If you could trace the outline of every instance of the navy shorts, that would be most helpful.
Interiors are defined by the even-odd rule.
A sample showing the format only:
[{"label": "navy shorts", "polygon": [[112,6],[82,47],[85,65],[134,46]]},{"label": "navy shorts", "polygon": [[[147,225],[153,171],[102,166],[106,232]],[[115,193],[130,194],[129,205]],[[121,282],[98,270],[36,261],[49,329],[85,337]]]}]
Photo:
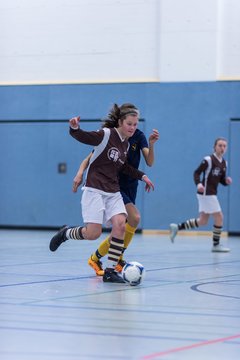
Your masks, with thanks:
[{"label": "navy shorts", "polygon": [[123,201],[125,205],[131,203],[135,204],[137,192],[137,187],[133,186],[135,187],[130,187],[127,189],[122,189],[120,190],[123,200]]}]

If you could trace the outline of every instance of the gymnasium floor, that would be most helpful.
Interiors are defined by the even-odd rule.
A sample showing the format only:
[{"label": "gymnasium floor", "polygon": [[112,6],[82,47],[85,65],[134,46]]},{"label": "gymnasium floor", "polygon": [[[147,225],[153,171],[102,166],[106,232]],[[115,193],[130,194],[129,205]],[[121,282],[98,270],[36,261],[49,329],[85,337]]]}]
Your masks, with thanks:
[{"label": "gymnasium floor", "polygon": [[175,244],[171,244],[166,235],[145,235],[137,234],[126,254],[126,259],[140,261],[145,267],[147,271],[145,282],[137,288],[122,284],[106,284],[99,278],[95,277],[92,270],[87,264],[87,258],[101,241],[85,242],[69,241],[61,246],[56,253],[51,253],[48,249],[49,240],[55,232],[15,230],[0,230],[0,303],[0,360],[7,360],[138,360],[150,360],[154,359],[177,360],[240,360],[240,238],[224,238],[223,243],[231,246],[231,252],[226,254],[211,253],[211,240],[205,236],[178,236]]}]

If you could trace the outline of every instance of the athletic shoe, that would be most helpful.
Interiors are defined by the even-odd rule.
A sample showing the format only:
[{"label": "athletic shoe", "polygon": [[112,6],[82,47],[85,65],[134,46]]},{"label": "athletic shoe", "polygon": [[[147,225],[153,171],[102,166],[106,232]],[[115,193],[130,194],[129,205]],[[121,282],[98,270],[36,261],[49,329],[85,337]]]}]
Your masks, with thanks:
[{"label": "athletic shoe", "polygon": [[54,235],[50,242],[49,247],[50,250],[52,251],[56,251],[61,244],[67,240],[66,233],[68,226],[65,225],[60,229],[56,235]]},{"label": "athletic shoe", "polygon": [[102,263],[99,259],[98,261],[93,260],[92,255],[91,256],[88,260],[88,264],[93,268],[97,276],[102,276],[104,275],[104,271],[102,267]]},{"label": "athletic shoe", "polygon": [[125,281],[123,279],[114,269],[110,268],[106,268],[104,272],[103,278],[103,282],[118,283],[125,283]]},{"label": "athletic shoe", "polygon": [[119,260],[116,266],[115,267],[115,271],[119,273],[121,273],[123,268],[126,264],[126,261],[124,260]]},{"label": "athletic shoe", "polygon": [[174,240],[177,234],[178,230],[178,225],[173,223],[171,224],[170,225],[170,238],[172,243],[174,243]]},{"label": "athletic shoe", "polygon": [[214,252],[222,252],[227,253],[225,252],[230,252],[230,249],[222,246],[223,245],[219,244],[217,245],[213,246],[211,251]]}]

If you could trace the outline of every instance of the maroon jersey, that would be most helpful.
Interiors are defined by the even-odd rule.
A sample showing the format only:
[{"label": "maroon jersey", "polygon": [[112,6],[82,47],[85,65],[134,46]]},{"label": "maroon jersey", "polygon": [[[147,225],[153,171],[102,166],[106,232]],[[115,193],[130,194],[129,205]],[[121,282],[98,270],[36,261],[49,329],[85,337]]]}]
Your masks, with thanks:
[{"label": "maroon jersey", "polygon": [[81,129],[75,129],[70,128],[70,133],[74,138],[82,143],[94,146],[94,151],[89,164],[86,174],[86,182],[84,186],[109,193],[115,193],[120,191],[118,176],[119,172],[121,171],[136,179],[141,180],[144,173],[134,168],[127,164],[127,153],[129,144],[127,139],[122,139],[116,128],[104,128],[98,131],[85,131]]},{"label": "maroon jersey", "polygon": [[[227,166],[226,162],[222,157],[221,161],[214,154],[205,157],[200,165],[194,172],[194,181],[197,186],[200,182],[205,188],[204,195],[217,195],[217,190],[219,182],[223,185],[227,185],[226,180],[226,170]],[[201,195],[203,193],[197,192]],[[202,174],[202,179],[200,178]]]}]

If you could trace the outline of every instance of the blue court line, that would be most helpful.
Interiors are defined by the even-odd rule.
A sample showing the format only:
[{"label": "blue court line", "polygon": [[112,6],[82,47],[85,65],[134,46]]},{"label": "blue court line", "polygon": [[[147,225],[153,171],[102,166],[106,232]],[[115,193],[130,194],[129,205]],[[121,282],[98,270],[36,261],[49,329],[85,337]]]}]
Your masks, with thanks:
[{"label": "blue court line", "polygon": [[[47,360],[48,359],[55,359],[59,360],[64,359],[70,359],[77,358],[77,360],[82,359],[86,360],[87,359],[97,359],[97,360],[101,359],[108,360],[106,359],[113,360],[113,357],[105,354],[104,355],[87,353],[74,353],[60,352],[62,353],[57,352],[51,353],[53,352],[47,352],[39,351],[35,352],[31,351],[25,352],[27,351],[1,351],[0,354],[4,356],[5,355],[9,357],[10,355],[12,360],[13,358],[13,354],[15,360],[19,358],[20,355],[22,360],[23,358],[22,356],[25,356],[24,360],[29,359],[37,359],[35,358],[45,359],[46,356],[48,356]],[[123,356],[114,354],[114,360],[129,360],[129,356]]]},{"label": "blue court line", "polygon": [[[88,275],[88,276],[66,277],[66,278],[47,280],[43,280],[27,282],[8,284],[6,284],[0,285],[0,288],[9,287],[19,286],[48,283],[56,282],[71,281],[86,279],[96,278],[96,276],[92,275]],[[162,279],[158,279],[160,280],[162,285],[177,284],[199,281],[201,279],[194,279],[182,281],[171,281]],[[218,279],[222,279],[228,277],[236,276],[240,275],[240,274],[233,274],[229,275],[206,278],[205,278],[201,280]],[[159,284],[153,284],[155,285],[150,285],[148,286],[144,285],[140,285],[141,287],[142,288],[159,286]],[[152,271],[158,271],[159,269],[155,269],[150,270],[147,270],[147,272]],[[139,287],[131,287],[131,289],[141,288]],[[31,274],[27,275],[24,276],[31,276]],[[117,285],[115,284],[111,284],[112,286]],[[155,282],[157,281],[155,280],[151,280]],[[45,276],[47,275],[42,275]],[[122,286],[124,285],[119,285]]]},{"label": "blue court line", "polygon": [[[10,330],[30,332],[39,332],[61,334],[65,334],[70,335],[68,334],[80,335],[95,336],[106,337],[110,337],[133,338],[137,339],[154,340],[163,340],[186,341],[195,342],[198,341],[200,342],[208,340],[201,338],[193,338],[177,337],[163,336],[139,335],[116,333],[104,333],[85,331],[70,330],[50,329],[33,328],[15,327],[1,327],[0,325],[0,329],[5,330]],[[236,345],[236,342],[228,340],[224,341],[230,344],[235,345]]]},{"label": "blue court line", "polygon": [[0,265],[0,268],[8,267],[23,266],[41,265],[45,265],[48,264],[52,265],[60,263],[80,263],[79,259],[74,260],[72,259],[70,260],[48,261],[36,262],[18,263],[10,264]]},{"label": "blue court line", "polygon": [[160,340],[167,340],[188,341],[204,341],[207,339],[199,338],[184,338],[163,336],[159,336],[141,335],[142,334],[136,335],[131,334],[111,333],[103,333],[87,331],[72,330],[50,329],[35,328],[21,327],[0,326],[1,331],[2,330],[6,330],[25,331],[29,331],[49,333],[54,333],[84,335],[110,337],[121,337],[141,339]]},{"label": "blue court line", "polygon": [[[165,270],[183,268],[189,268],[203,266],[213,265],[217,265],[219,266],[225,264],[230,264],[239,263],[240,261],[240,260],[233,260],[231,261],[225,261],[219,262],[219,261],[208,263],[197,264],[187,265],[174,266],[151,269],[147,269],[147,271]],[[74,260],[73,259],[69,260],[49,261],[38,262],[22,263],[0,265],[0,268],[9,267],[21,266],[44,265],[48,264],[53,265],[59,263],[77,263],[81,264],[81,261],[78,259]]]},{"label": "blue court line", "polygon": [[233,261],[215,262],[211,263],[207,263],[197,264],[177,266],[165,267],[154,269],[149,269],[146,271],[152,272],[150,271],[162,270],[160,271],[165,270],[177,269],[192,268],[197,267],[210,266],[214,265],[215,266],[217,265],[218,267],[222,265],[227,264],[239,263],[240,261],[240,260]]},{"label": "blue court line", "polygon": [[[158,314],[169,314],[173,316],[179,315],[188,316],[205,317],[203,316],[210,317],[233,318],[240,318],[240,314],[236,313],[232,315],[230,314],[226,314],[218,313],[212,314],[208,312],[206,313],[201,312],[201,313],[181,311],[177,311],[153,310],[131,309],[123,308],[101,307],[96,307],[77,305],[47,304],[26,303],[18,304],[12,304],[1,302],[1,305],[5,305],[18,306],[20,305],[25,307],[48,308],[55,309],[68,309],[73,310],[73,309],[94,311],[98,311],[103,312],[101,311],[114,312],[135,313]],[[52,302],[52,300],[45,300],[45,302],[49,301]]]},{"label": "blue court line", "polygon": [[[28,285],[38,284],[45,283],[59,282],[68,281],[72,281],[76,280],[83,279],[95,278],[97,276],[91,275],[93,276],[84,276],[78,277],[64,278],[60,279],[44,280],[28,282],[17,283],[9,284],[0,285],[0,288],[9,287],[19,286]],[[29,276],[31,275],[26,275]],[[40,276],[42,276],[41,274]]]},{"label": "blue court line", "polygon": [[[108,318],[107,325],[102,324],[106,322],[106,318],[101,319],[94,317],[90,319],[89,317],[84,318],[81,316],[78,323],[71,321],[76,319],[76,317],[69,319],[68,315],[64,320],[61,315],[61,321],[56,321],[56,315],[52,316],[52,319],[49,319],[49,315],[45,315],[48,321],[35,319],[33,321],[33,315],[30,320],[26,320],[26,314],[19,313],[19,319],[15,319],[11,320],[4,317],[0,318],[1,324],[7,323],[9,327],[11,323],[14,324],[20,324],[25,327],[33,324],[33,322],[35,326],[42,326],[42,325],[50,327],[53,326],[61,326],[67,328],[75,328],[79,329],[83,324],[84,328],[93,328],[89,321],[94,321],[94,330],[101,329],[109,329],[122,330],[126,329],[129,330],[129,325],[132,330],[136,323],[139,325],[133,329],[146,332],[156,330],[151,326],[156,323],[152,321],[146,322],[145,319],[137,321],[131,319],[127,320],[125,319],[121,322],[119,318],[109,319]],[[200,330],[198,323],[198,327],[191,331],[192,336],[197,332],[198,336],[203,332],[204,336],[213,334],[212,330],[206,331],[206,325],[200,324],[204,328]],[[171,330],[171,333],[179,333],[183,334],[189,332],[188,329],[184,329],[182,328],[184,325],[189,328],[190,323],[186,324],[181,322],[178,323],[179,328],[177,329]],[[222,328],[220,328],[216,324],[211,327],[218,329],[218,336],[225,336],[224,328],[222,333]],[[169,321],[159,321],[156,325],[160,323],[163,325],[170,325]],[[83,319],[88,321],[87,325],[83,320]],[[232,326],[231,324],[231,329],[236,329]],[[228,332],[230,327],[228,325]],[[40,318],[42,319],[42,313]],[[239,325],[237,328],[239,331]],[[68,322],[65,321],[67,318]],[[214,333],[216,336],[216,331]],[[97,320],[98,326],[96,323]],[[164,331],[163,329],[160,331]]]},{"label": "blue court line", "polygon": [[[97,317],[89,315],[84,316],[83,317],[81,313],[81,320],[92,320],[100,322],[105,321],[107,317]],[[157,323],[170,325],[171,323],[170,321],[166,321],[153,319],[149,320],[144,319],[144,324],[159,324]],[[39,316],[38,311],[36,306],[36,314],[29,313],[28,311],[23,313],[16,313],[20,316],[24,316],[24,320],[27,317],[33,318],[33,316]],[[13,315],[12,305],[21,307],[23,306],[20,304],[15,303],[10,305],[12,311],[7,312],[5,307],[2,312],[3,316]],[[112,316],[107,321],[110,322],[126,323],[126,319],[120,319],[117,315],[117,317]],[[41,313],[41,318],[45,318],[49,321],[51,318],[55,320],[56,316],[54,313],[49,314]],[[69,320],[74,319],[74,321],[77,316],[68,314],[68,315],[61,314],[61,319],[65,319]],[[234,311],[238,311],[238,307],[236,310],[225,308],[219,308],[218,306],[217,311],[225,312],[229,312],[233,313]],[[181,310],[185,309],[193,311],[200,308],[196,307],[181,306]],[[165,306],[160,308],[169,309],[173,311],[177,308],[179,312],[179,306]],[[131,323],[142,324],[143,320],[134,319],[133,321],[131,318]],[[216,308],[201,308],[202,311],[216,311]],[[181,326],[185,326],[189,327],[189,322],[183,322],[181,319]],[[217,324],[212,324],[208,324],[208,328],[215,328]],[[232,323],[230,328],[239,330],[239,325],[234,327]],[[204,327],[205,329],[205,324],[198,323],[198,328]],[[24,304],[25,307],[31,307],[31,304]],[[46,324],[45,320],[43,324]],[[30,322],[32,323],[32,319]],[[35,307],[35,305],[32,306]]]},{"label": "blue court line", "polygon": [[226,295],[216,294],[214,293],[201,290],[198,288],[201,286],[212,284],[226,283],[229,282],[239,282],[240,280],[220,280],[218,281],[213,282],[199,283],[198,284],[191,286],[191,288],[192,290],[198,292],[213,296],[222,297],[227,298],[240,299],[240,296],[236,296]]}]

